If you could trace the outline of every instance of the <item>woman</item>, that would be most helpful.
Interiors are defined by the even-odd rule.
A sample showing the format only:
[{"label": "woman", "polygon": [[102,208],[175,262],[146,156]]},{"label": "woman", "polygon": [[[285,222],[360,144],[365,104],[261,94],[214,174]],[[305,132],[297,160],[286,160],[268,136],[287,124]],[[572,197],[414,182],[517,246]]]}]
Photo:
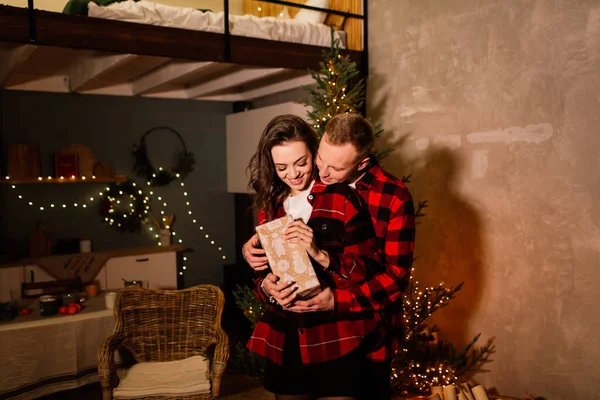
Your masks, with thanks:
[{"label": "woman", "polygon": [[[249,164],[250,186],[256,193],[254,207],[257,211],[260,224],[290,214],[296,219],[288,227],[285,238],[304,247],[310,256],[316,273],[323,284],[333,286],[349,286],[363,281],[380,266],[371,219],[367,211],[362,208],[358,197],[347,184],[325,185],[315,180],[313,159],[318,147],[318,139],[315,132],[302,118],[292,115],[282,115],[271,120],[263,132],[256,152]],[[341,315],[329,312],[316,312],[309,315],[288,312],[285,307],[293,301],[294,293],[276,301],[263,286],[264,276],[259,276],[255,283],[255,294],[267,305],[267,309],[254,331],[248,343],[251,350],[266,358],[264,386],[280,400],[329,399],[352,399],[359,396],[359,363],[362,355],[360,345],[362,339],[378,325],[372,312]]]}]

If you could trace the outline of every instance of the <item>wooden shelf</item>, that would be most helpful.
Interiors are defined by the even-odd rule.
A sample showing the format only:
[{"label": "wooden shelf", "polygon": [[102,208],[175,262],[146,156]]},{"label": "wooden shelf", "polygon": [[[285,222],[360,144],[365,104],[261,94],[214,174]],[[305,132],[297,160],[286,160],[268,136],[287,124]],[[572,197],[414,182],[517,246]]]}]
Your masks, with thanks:
[{"label": "wooden shelf", "polygon": [[33,179],[32,178],[24,179],[5,179],[7,178],[0,179],[0,184],[46,184],[50,183],[54,184],[77,183],[103,183],[124,182],[128,179],[126,175],[117,175],[113,177],[65,177],[63,179],[54,177],[41,177]]}]

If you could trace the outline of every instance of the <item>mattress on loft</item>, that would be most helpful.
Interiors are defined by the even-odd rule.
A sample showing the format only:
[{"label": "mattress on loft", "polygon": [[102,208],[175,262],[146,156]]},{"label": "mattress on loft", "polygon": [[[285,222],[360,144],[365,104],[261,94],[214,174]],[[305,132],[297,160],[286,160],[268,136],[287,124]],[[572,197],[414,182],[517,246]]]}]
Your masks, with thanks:
[{"label": "mattress on loft", "polygon": [[[137,2],[129,0],[104,6],[100,6],[92,2],[88,3],[88,16],[91,17],[162,26],[189,29],[217,33],[224,33],[224,13],[205,12],[187,7],[174,7],[142,0]],[[272,17],[256,17],[252,15],[235,15],[229,14],[230,34],[270,40],[328,47],[331,43],[331,32],[330,27],[326,25]],[[342,47],[344,47],[346,36],[344,31],[334,31],[334,37],[340,39]]]}]

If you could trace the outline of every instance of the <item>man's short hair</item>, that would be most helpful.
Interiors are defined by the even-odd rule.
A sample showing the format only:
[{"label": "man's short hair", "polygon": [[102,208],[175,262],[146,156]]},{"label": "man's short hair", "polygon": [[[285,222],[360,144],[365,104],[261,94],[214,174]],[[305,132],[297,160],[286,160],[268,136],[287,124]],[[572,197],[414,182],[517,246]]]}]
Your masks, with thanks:
[{"label": "man's short hair", "polygon": [[337,115],[330,119],[326,126],[324,131],[327,135],[328,142],[334,145],[343,145],[350,143],[356,148],[359,158],[363,158],[371,154],[374,144],[375,138],[374,129],[371,123],[365,118],[359,114],[353,113],[343,113]]}]

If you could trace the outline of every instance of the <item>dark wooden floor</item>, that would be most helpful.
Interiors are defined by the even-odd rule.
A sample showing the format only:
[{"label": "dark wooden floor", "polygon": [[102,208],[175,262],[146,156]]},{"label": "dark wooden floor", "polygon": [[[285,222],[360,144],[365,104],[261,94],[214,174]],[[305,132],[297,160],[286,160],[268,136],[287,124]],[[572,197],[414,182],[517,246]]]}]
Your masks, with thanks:
[{"label": "dark wooden floor", "polygon": [[[226,371],[223,377],[220,400],[273,400],[274,396],[263,389],[260,382],[245,375],[234,372],[230,372]],[[61,392],[39,398],[41,400],[102,400],[101,388],[99,383],[94,383],[79,388]]]}]

